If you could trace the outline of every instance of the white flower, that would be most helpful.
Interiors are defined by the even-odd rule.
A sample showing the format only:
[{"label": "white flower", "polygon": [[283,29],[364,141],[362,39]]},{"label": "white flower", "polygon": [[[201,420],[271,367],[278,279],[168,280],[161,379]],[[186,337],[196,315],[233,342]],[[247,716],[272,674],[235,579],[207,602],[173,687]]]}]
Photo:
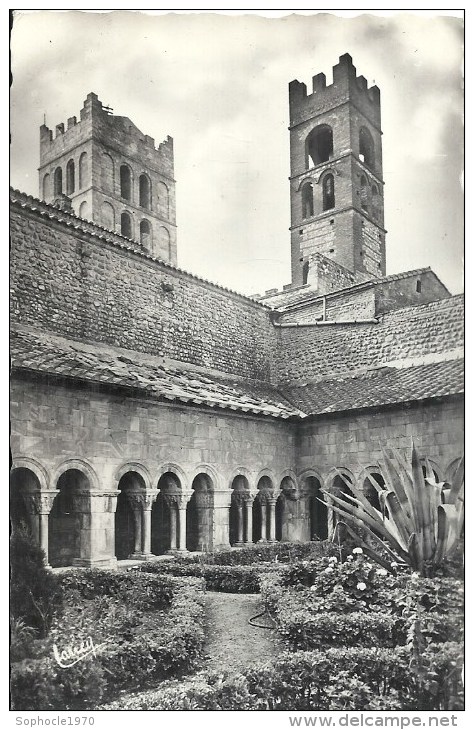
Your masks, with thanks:
[{"label": "white flower", "polygon": [[330,557],[329,560],[330,563],[336,563],[338,562],[336,557]]},{"label": "white flower", "polygon": [[315,591],[317,588],[317,586],[316,585],[312,585],[310,588],[311,591]]},{"label": "white flower", "polygon": [[382,568],[381,568],[376,571],[376,572],[378,575],[385,576],[389,573],[388,572],[386,569]]},{"label": "white flower", "polygon": [[358,590],[362,591],[366,589],[366,584],[362,582],[359,582],[356,587]]},{"label": "white flower", "polygon": [[420,578],[420,574],[417,572],[413,572],[411,576],[411,579],[415,581],[419,579]]},{"label": "white flower", "polygon": [[358,547],[357,547],[352,550],[353,554],[362,554],[363,552],[362,548]]},{"label": "white flower", "polygon": [[350,555],[346,558],[346,562],[351,562],[353,561],[353,557]]},{"label": "white flower", "polygon": [[333,567],[330,566],[328,567],[324,570],[325,573],[329,573],[334,572],[334,571]]}]

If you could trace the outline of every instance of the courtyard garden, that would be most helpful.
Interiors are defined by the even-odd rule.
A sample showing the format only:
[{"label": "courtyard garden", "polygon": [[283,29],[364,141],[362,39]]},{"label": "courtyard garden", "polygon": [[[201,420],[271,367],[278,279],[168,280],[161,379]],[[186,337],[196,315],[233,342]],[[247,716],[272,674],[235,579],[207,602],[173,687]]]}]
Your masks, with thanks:
[{"label": "courtyard garden", "polygon": [[21,530],[12,537],[12,703],[15,710],[85,709],[144,710],[463,710],[463,568],[460,556],[461,470],[450,485],[430,484],[431,474],[421,474],[415,452],[410,472],[400,462],[388,479],[391,488],[381,498],[379,511],[358,494],[332,504],[342,518],[332,540],[299,544],[285,543],[263,544],[220,552],[155,560],[117,571],[74,569],[54,573],[44,568],[41,552]]}]

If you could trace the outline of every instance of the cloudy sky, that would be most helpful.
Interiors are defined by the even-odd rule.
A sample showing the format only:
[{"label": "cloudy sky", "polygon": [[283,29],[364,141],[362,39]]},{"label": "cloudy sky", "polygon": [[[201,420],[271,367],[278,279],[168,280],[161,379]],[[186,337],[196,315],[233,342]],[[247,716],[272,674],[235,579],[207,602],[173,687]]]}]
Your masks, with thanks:
[{"label": "cloudy sky", "polygon": [[361,15],[349,18],[326,13],[269,18],[252,15],[180,14],[154,15],[136,12],[49,11],[37,12],[16,11],[11,40],[13,83],[11,89],[11,185],[33,195],[38,195],[39,129],[45,113],[49,128],[78,113],[91,90],[118,115],[127,116],[157,144],[169,134],[174,138],[177,190],[178,252],[179,266],[243,293],[260,292],[290,282],[288,82],[296,78],[311,87],[311,75],[324,71],[331,83],[332,67],[343,53],[350,52],[358,72],[381,88],[388,274],[430,265],[454,294],[462,290],[463,244],[463,195],[460,181],[463,167],[462,89],[463,31],[461,18],[429,14]]}]

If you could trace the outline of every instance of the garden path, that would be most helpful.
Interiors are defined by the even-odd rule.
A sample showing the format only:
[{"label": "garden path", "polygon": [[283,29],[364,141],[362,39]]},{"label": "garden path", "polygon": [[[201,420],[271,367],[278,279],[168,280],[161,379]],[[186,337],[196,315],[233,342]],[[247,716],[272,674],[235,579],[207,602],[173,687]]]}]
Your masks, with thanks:
[{"label": "garden path", "polygon": [[[253,662],[258,661],[264,661],[278,655],[282,649],[276,632],[263,628],[254,627],[248,623],[248,619],[263,611],[263,607],[260,595],[242,594],[230,594],[218,592],[207,592],[207,617],[205,653],[206,653],[205,668],[216,670],[225,668],[231,670],[241,670]],[[256,620],[260,623],[270,625],[268,617],[264,616]]]}]

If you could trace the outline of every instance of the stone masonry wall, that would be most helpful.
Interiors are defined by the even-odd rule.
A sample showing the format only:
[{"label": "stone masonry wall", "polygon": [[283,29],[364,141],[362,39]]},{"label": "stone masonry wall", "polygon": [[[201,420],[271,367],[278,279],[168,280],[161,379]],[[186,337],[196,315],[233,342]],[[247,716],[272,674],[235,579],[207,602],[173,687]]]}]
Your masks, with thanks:
[{"label": "stone masonry wall", "polygon": [[279,333],[279,347],[277,361],[279,382],[302,383],[337,374],[377,365],[381,363],[410,358],[446,351],[463,346],[463,324],[464,296],[458,296],[415,307],[408,307],[384,314],[378,324],[314,326],[304,326],[300,328],[280,328]]},{"label": "stone masonry wall", "polygon": [[242,376],[250,379],[269,380],[275,337],[268,312],[262,305],[166,266],[143,255],[121,249],[116,245],[49,220],[45,223],[38,215],[13,208],[11,220],[11,288],[12,320],[38,327],[75,339],[103,342]]},{"label": "stone masonry wall", "polygon": [[330,487],[335,467],[348,470],[353,483],[362,486],[366,468],[375,466],[382,457],[381,445],[406,451],[410,449],[413,440],[422,457],[431,459],[440,479],[452,478],[450,466],[454,460],[462,456],[464,438],[463,425],[463,406],[461,398],[454,398],[446,401],[379,409],[375,412],[335,414],[314,419],[301,424],[298,431],[297,454],[297,472],[301,474],[310,469],[318,474],[322,483]]},{"label": "stone masonry wall", "polygon": [[[258,477],[265,468],[277,491],[285,472],[294,465],[294,426],[283,421],[222,413],[97,392],[92,388],[86,390],[72,385],[65,387],[27,379],[13,378],[11,386],[11,447],[13,462],[22,457],[35,460],[48,472],[50,490],[57,487],[57,473],[67,460],[83,460],[96,476],[97,484],[89,486],[98,491],[112,491],[118,488],[117,470],[126,464],[149,474],[151,488],[156,488],[160,475],[174,464],[184,491],[190,491],[194,477],[201,473],[209,473],[213,482],[215,517],[213,534],[215,546],[229,545],[229,511],[232,479],[238,472],[247,476],[250,488],[255,494]],[[105,534],[100,533],[105,543],[95,551],[106,550]]]}]

